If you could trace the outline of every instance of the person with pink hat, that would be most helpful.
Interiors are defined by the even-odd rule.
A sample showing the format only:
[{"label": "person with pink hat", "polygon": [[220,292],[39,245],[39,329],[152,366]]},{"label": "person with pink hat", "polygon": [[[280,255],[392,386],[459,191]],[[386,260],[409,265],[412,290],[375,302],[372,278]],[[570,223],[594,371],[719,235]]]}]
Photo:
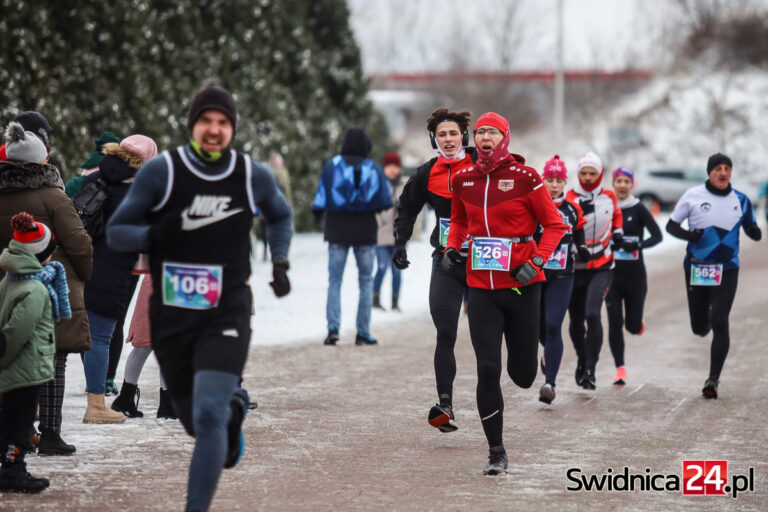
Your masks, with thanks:
[{"label": "person with pink hat", "polygon": [[[83,423],[121,423],[125,421],[124,414],[109,409],[104,402],[110,343],[116,324],[127,308],[131,299],[132,271],[139,255],[134,252],[119,252],[108,247],[106,237],[102,234],[93,240],[94,252],[92,277],[85,283],[85,304],[89,322],[92,342],[92,348],[85,353],[83,362],[86,380],[87,407],[83,419]],[[105,155],[99,163],[99,171],[87,176],[83,186],[99,180],[106,184],[108,196],[104,208],[105,222],[111,217],[125,197],[134,179],[136,172],[144,163],[157,155],[157,146],[151,138],[136,134],[125,138],[120,144],[114,143],[104,144],[102,151]]]},{"label": "person with pink hat", "polygon": [[[545,163],[542,172],[544,185],[568,228],[555,251],[543,267],[546,280],[542,285],[540,342],[545,351],[541,359],[541,369],[545,376],[545,382],[539,390],[539,400],[550,405],[555,398],[556,377],[558,373],[563,351],[563,343],[561,331],[573,288],[574,256],[577,252],[584,258],[588,258],[588,251],[585,244],[584,229],[585,221],[580,207],[575,203],[565,198],[564,189],[567,179],[567,170],[564,162],[560,158],[558,154]],[[537,242],[541,239],[540,229],[535,236]]]},{"label": "person with pink hat", "polygon": [[[523,156],[509,153],[510,133],[508,120],[490,111],[475,122],[475,143],[478,155],[475,165],[455,174],[451,183],[453,194],[450,231],[442,261],[443,268],[449,270],[460,264],[466,264],[468,292],[468,317],[471,341],[476,355],[478,380],[476,394],[479,414],[489,447],[488,463],[482,471],[486,476],[505,473],[508,465],[507,453],[502,442],[504,405],[500,381],[502,370],[501,350],[502,338],[506,341],[507,354],[506,369],[513,382],[523,388],[529,388],[536,379],[541,289],[545,276],[542,269],[568,228],[564,223],[537,171],[526,165]],[[471,238],[466,263],[459,253],[467,235]],[[533,239],[539,225],[542,229],[538,245]]]},{"label": "person with pink hat", "polygon": [[580,205],[586,221],[584,228],[588,255],[576,255],[573,289],[569,306],[569,331],[578,359],[575,377],[577,384],[587,390],[594,390],[596,386],[595,370],[603,340],[603,329],[601,323],[601,312],[603,301],[611,282],[614,267],[613,246],[621,246],[623,242],[623,219],[613,191],[604,189],[601,184],[603,175],[603,165],[597,154],[588,151],[578,162],[578,182],[565,196],[570,201]]},{"label": "person with pink hat", "polygon": [[[623,218],[623,245],[617,248],[614,255],[615,263],[612,283],[605,300],[608,317],[608,336],[609,344],[616,368],[613,385],[625,385],[627,377],[624,361],[624,328],[632,335],[642,335],[645,329],[643,314],[645,299],[647,292],[647,278],[642,251],[661,242],[662,236],[661,230],[646,207],[631,192],[634,185],[634,172],[627,167],[619,167],[613,171],[613,186]],[[642,238],[646,229],[652,235],[646,239]]]}]

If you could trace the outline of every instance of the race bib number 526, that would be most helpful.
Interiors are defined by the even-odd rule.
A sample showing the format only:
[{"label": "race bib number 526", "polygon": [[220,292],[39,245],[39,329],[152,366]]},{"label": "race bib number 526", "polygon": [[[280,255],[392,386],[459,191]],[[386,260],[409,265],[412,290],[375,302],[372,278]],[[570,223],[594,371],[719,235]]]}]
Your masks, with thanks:
[{"label": "race bib number 526", "polygon": [[217,307],[221,296],[222,278],[223,270],[221,265],[188,264],[163,262],[163,305],[189,309],[203,310]]}]

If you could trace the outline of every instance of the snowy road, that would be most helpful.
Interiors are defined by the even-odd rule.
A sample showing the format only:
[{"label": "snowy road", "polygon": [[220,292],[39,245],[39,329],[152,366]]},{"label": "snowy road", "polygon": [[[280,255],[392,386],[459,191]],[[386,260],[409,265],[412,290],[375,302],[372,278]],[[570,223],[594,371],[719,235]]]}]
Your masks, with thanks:
[{"label": "snowy road", "polygon": [[[293,312],[277,313],[287,302],[271,301],[275,309],[257,311],[256,322],[279,325],[262,329],[279,345],[258,342],[258,329],[244,381],[261,406],[245,420],[248,449],[239,467],[224,472],[212,511],[373,510],[650,510],[768,510],[768,409],[765,394],[768,362],[766,302],[766,244],[744,240],[740,285],[731,317],[731,350],[722,377],[719,400],[705,401],[699,394],[708,369],[710,338],[695,338],[689,330],[681,267],[682,245],[670,240],[654,254],[649,250],[650,287],[644,336],[627,338],[628,385],[620,388],[609,385],[614,370],[606,340],[598,367],[596,392],[583,391],[573,383],[574,358],[568,337],[555,402],[547,407],[536,400],[541,375],[530,390],[517,389],[506,376],[501,377],[506,400],[505,441],[511,461],[507,475],[490,479],[479,474],[488,454],[474,401],[475,367],[465,319],[461,321],[457,347],[458,373],[455,386],[458,432],[442,435],[426,423],[426,415],[435,398],[432,359],[435,333],[424,301],[428,250],[424,244],[414,244],[410,255],[415,267],[406,275],[407,311],[402,314],[376,312],[373,333],[382,341],[379,347],[354,347],[354,299],[344,305],[345,326],[340,347],[322,347],[325,248],[318,238],[297,240],[292,258],[295,282]],[[76,456],[65,458],[29,457],[31,473],[51,478],[51,488],[37,496],[0,495],[1,511],[106,511],[183,510],[187,464],[193,444],[176,422],[155,422],[158,376],[155,363],[148,363],[140,383],[144,392],[140,407],[149,417],[115,426],[81,425],[85,402],[80,359],[72,355],[69,360],[63,436],[78,448]],[[679,492],[569,491],[568,468],[580,468],[582,476],[621,473],[626,465],[630,474],[681,475],[682,460],[728,460],[728,477],[754,469],[754,490],[738,497],[684,496]],[[301,272],[314,272],[313,290],[302,291]],[[264,265],[254,278],[264,288],[268,272]],[[354,294],[354,270],[346,279]],[[303,243],[313,250],[299,250]]]}]

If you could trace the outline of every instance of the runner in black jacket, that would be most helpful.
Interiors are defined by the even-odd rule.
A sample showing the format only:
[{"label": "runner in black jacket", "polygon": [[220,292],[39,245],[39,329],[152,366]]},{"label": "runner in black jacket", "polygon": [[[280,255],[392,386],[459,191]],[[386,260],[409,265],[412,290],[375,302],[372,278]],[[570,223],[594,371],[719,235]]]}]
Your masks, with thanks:
[{"label": "runner in black jacket", "polygon": [[[439,404],[432,407],[428,416],[429,423],[443,432],[455,431],[457,427],[454,418],[452,399],[452,389],[456,371],[454,352],[459,317],[462,301],[467,289],[465,265],[457,265],[450,271],[443,270],[440,263],[443,251],[447,241],[451,212],[451,179],[456,173],[473,165],[476,155],[475,148],[468,148],[470,115],[468,111],[455,112],[442,107],[434,111],[426,123],[433,147],[439,154],[418,168],[416,174],[408,180],[397,203],[397,214],[394,225],[395,239],[393,262],[396,267],[404,269],[409,265],[405,245],[412,235],[414,224],[424,205],[428,203],[435,211],[436,223],[430,238],[431,245],[435,247],[429,293],[430,310],[437,332],[437,342],[434,358],[434,364]],[[466,258],[466,247],[462,252]]]},{"label": "runner in black jacket", "polygon": [[[647,209],[631,192],[634,182],[633,172],[629,168],[620,167],[613,171],[613,186],[623,218],[623,245],[614,252],[615,267],[612,283],[606,298],[609,329],[609,344],[617,370],[613,382],[614,386],[626,384],[626,370],[624,366],[624,344],[623,327],[632,334],[642,335],[645,329],[643,318],[644,303],[647,292],[647,279],[643,256],[643,250],[658,244],[662,239],[661,230]],[[651,233],[650,239],[642,239],[646,229]]]}]

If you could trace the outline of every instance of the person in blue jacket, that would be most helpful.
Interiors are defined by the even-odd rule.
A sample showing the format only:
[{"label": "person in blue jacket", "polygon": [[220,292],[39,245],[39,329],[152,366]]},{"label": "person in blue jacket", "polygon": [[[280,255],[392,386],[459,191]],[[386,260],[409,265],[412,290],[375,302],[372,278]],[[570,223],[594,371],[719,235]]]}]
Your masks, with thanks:
[{"label": "person in blue jacket", "polygon": [[313,213],[320,215],[325,212],[324,239],[329,242],[328,252],[329,281],[326,310],[328,334],[324,341],[325,345],[334,346],[340,340],[339,333],[341,321],[341,285],[348,252],[352,248],[358,268],[359,297],[356,324],[356,345],[374,345],[378,343],[370,334],[370,321],[373,297],[373,272],[378,225],[375,214],[393,206],[387,179],[381,167],[368,157],[373,144],[363,127],[348,128],[340,152],[325,163],[312,207]]}]

